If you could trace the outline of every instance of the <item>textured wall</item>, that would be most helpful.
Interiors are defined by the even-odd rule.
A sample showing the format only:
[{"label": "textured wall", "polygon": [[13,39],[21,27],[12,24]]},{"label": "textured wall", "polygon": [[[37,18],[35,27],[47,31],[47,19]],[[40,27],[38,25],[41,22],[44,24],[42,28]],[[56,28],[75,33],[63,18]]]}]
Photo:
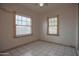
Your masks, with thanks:
[{"label": "textured wall", "polygon": [[[77,17],[76,12],[77,14],[76,5],[77,4],[72,4],[66,5],[66,4],[62,6],[57,7],[59,8],[53,9],[52,7],[52,10],[47,12],[48,13],[43,12],[45,13],[41,13],[39,14],[35,12],[34,11],[27,8],[23,7],[19,5],[6,4],[0,5],[0,7],[6,8],[7,10],[12,11],[16,10],[18,14],[19,13],[23,15],[30,16],[31,16],[33,21],[33,34],[32,36],[28,36],[17,38],[13,38],[13,32],[14,34],[13,29],[14,29],[13,26],[13,19],[14,21],[13,16],[11,13],[8,13],[4,11],[0,10],[0,51],[2,51],[16,46],[27,43],[31,41],[33,41],[39,39],[48,41],[53,42],[59,43],[63,44],[70,45],[74,46],[78,44],[76,38],[77,40],[77,36],[76,36],[78,32],[77,29],[78,25],[77,27],[76,15]],[[52,16],[57,16],[55,15],[59,15],[59,22],[60,20],[59,25],[59,36],[51,36],[47,35],[47,17]]]},{"label": "textured wall", "polygon": [[37,14],[32,11],[29,10],[21,7],[22,6],[16,6],[6,5],[8,4],[4,5],[6,4],[2,5],[2,7],[7,9],[8,10],[12,11],[13,10],[17,10],[17,13],[19,13],[23,15],[30,16],[32,17],[33,27],[33,35],[32,36],[28,36],[17,38],[13,38],[13,32],[14,34],[13,29],[14,29],[13,26],[13,22],[14,18],[13,20],[13,14],[11,13],[5,12],[7,11],[0,10],[0,51],[2,51],[16,46],[27,43],[31,41],[37,40],[39,35],[38,30],[38,25],[35,24],[38,24],[37,20],[38,22],[37,16],[38,18]]},{"label": "textured wall", "polygon": [[[60,43],[63,44],[75,46],[76,44],[76,4],[71,4],[69,5],[64,5],[61,7],[60,5],[60,7],[49,12],[42,15],[41,17],[41,21],[39,22],[41,22],[40,29],[41,34],[39,35],[41,35],[41,39],[44,40],[52,42]],[[59,36],[53,36],[47,35],[47,17],[57,16],[55,15],[59,15]]]}]

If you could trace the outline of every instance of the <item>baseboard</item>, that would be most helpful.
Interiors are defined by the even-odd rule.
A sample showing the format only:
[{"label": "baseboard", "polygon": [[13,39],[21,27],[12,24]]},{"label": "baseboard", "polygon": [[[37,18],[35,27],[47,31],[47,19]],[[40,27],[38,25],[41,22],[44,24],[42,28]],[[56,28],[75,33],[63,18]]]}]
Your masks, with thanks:
[{"label": "baseboard", "polygon": [[3,53],[9,51],[13,49],[15,49],[22,46],[27,45],[34,42],[39,41],[41,41],[51,43],[64,46],[75,48],[75,47],[71,45],[67,45],[59,43],[46,41],[47,40],[43,40],[37,39],[39,40],[36,40],[23,44],[20,45],[12,48],[1,51],[0,52],[1,53]]},{"label": "baseboard", "polygon": [[78,57],[79,55],[79,50],[77,48],[76,51]]},{"label": "baseboard", "polygon": [[65,46],[75,48],[75,46],[63,44],[54,42],[47,41],[45,40],[41,40],[40,38],[40,41],[42,41],[55,44]]},{"label": "baseboard", "polygon": [[7,49],[2,51],[0,51],[0,53],[3,53],[9,51],[13,49],[15,49],[22,46],[27,45],[34,42],[39,41],[37,40],[33,40],[35,41],[31,41],[27,43],[16,46],[12,48]]}]

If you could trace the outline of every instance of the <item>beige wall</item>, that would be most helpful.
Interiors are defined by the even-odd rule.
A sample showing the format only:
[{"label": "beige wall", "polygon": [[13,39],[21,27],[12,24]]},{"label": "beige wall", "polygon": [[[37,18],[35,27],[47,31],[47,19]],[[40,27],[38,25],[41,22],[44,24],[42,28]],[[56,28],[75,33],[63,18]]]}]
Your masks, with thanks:
[{"label": "beige wall", "polygon": [[[41,37],[40,39],[42,40],[46,40],[47,41],[59,43],[69,45],[75,46],[76,44],[76,5],[75,4],[71,4],[69,5],[64,5],[61,7],[62,6],[58,7],[60,8],[54,9],[51,11],[42,15],[40,20],[41,22],[40,26],[40,30],[41,34],[40,33]],[[54,16],[58,15],[59,15],[59,36],[51,36],[47,35],[47,17],[52,16],[50,17]]]},{"label": "beige wall", "polygon": [[[21,12],[19,13],[22,14],[23,14],[27,16],[31,16],[32,17],[33,25],[33,35],[32,36],[28,36],[17,38],[13,38],[13,32],[14,34],[13,29],[14,29],[13,26],[13,22],[14,18],[13,20],[13,14],[11,13],[9,13],[5,11],[0,10],[0,51],[2,51],[16,46],[27,43],[31,41],[37,40],[39,35],[38,32],[38,25],[35,25],[39,23],[37,22],[38,20],[37,16],[38,18],[37,14],[32,11],[31,11],[27,9],[21,8],[21,6],[14,6],[6,5],[2,5],[3,7],[8,9],[9,10],[16,10],[17,7],[17,13]],[[20,8],[19,9],[19,7],[20,7]]]}]

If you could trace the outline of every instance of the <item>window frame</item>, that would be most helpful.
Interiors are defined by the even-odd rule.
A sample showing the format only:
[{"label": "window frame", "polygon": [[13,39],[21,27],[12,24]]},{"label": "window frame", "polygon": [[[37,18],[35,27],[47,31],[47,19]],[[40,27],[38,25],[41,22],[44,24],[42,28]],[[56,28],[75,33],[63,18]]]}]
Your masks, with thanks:
[{"label": "window frame", "polygon": [[[15,11],[13,14],[13,21],[14,19],[13,24],[14,32],[13,30],[14,36],[14,38],[24,37],[28,36],[32,36],[33,34],[33,28],[32,17],[28,17],[31,18],[31,34],[26,34],[22,35],[24,34],[20,35],[16,35],[16,15],[17,15],[19,14],[15,14],[17,13]],[[25,17],[27,17],[27,16],[23,16]],[[20,15],[21,16],[22,16],[24,15]],[[25,25],[24,24],[24,26],[25,26]]]},{"label": "window frame", "polygon": [[48,17],[47,20],[47,35],[55,36],[59,36],[59,15],[53,17],[57,17],[57,34],[50,34],[49,31],[49,18],[54,18],[52,17]]}]

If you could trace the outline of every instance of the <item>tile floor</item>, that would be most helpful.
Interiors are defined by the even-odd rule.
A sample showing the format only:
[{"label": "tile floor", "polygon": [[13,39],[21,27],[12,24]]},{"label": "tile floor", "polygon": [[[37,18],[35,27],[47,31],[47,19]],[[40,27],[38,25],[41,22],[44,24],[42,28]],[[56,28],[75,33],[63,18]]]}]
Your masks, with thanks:
[{"label": "tile floor", "polygon": [[68,47],[64,46],[58,45],[51,43],[41,41],[37,41],[35,42],[34,42],[30,44],[25,45],[21,47],[14,49],[10,51],[6,51],[12,56],[77,56],[77,54],[75,48]]}]

